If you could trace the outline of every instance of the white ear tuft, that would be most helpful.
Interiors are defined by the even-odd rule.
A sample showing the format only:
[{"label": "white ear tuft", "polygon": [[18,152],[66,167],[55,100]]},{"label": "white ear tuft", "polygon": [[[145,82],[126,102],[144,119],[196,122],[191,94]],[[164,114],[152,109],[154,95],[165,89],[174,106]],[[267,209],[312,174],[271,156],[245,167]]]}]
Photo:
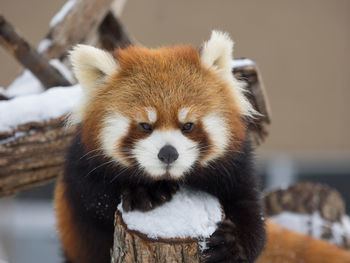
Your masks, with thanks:
[{"label": "white ear tuft", "polygon": [[206,42],[205,42],[201,53],[201,57],[202,61],[207,67],[227,71],[231,71],[231,63],[234,43],[233,42],[227,33],[219,31],[213,30],[210,39]]},{"label": "white ear tuft", "polygon": [[234,44],[232,40],[227,33],[222,32],[213,30],[211,36],[211,37],[208,41],[204,43],[203,48],[201,52],[201,59],[203,64],[217,72],[222,79],[229,84],[230,88],[240,110],[242,115],[248,117],[253,117],[259,115],[259,114],[253,107],[249,101],[245,94],[245,86],[243,82],[240,82],[233,77],[232,70],[233,48]]},{"label": "white ear tuft", "polygon": [[79,44],[73,48],[73,49],[70,53],[70,59],[73,66],[73,70],[75,75],[82,87],[85,92],[89,93],[99,86],[105,83],[105,82],[111,75],[115,74],[118,69],[118,65],[116,61],[112,55],[102,50],[91,46]]}]

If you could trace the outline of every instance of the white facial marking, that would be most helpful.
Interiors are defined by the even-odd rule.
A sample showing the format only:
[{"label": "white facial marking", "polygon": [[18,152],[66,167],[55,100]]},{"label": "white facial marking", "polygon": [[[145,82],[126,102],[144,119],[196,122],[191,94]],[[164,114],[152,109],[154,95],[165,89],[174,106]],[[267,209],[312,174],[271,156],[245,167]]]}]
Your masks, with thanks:
[{"label": "white facial marking", "polygon": [[210,157],[214,158],[212,157],[222,154],[225,150],[227,146],[229,139],[229,133],[227,125],[224,119],[220,116],[214,113],[204,117],[203,120],[204,128],[209,135],[210,138],[214,145],[214,146],[215,155]]},{"label": "white facial marking", "polygon": [[147,109],[146,110],[148,118],[151,123],[155,123],[157,119],[157,113],[152,109],[149,108]]},{"label": "white facial marking", "polygon": [[116,152],[117,145],[120,141],[121,138],[127,134],[130,122],[130,120],[126,117],[120,114],[114,114],[105,118],[104,123],[104,125],[102,129],[100,139],[101,137],[101,146],[104,152],[110,157],[114,158],[114,159],[119,155],[117,151]]},{"label": "white facial marking", "polygon": [[150,136],[137,142],[132,152],[138,162],[150,176],[157,177],[164,175],[167,171],[167,166],[159,160],[158,153],[163,146],[168,145],[175,147],[179,155],[178,159],[170,165],[168,171],[171,176],[177,178],[182,176],[186,172],[190,170],[192,166],[199,157],[199,153],[197,143],[184,136],[179,130],[163,131],[155,130]]},{"label": "white facial marking", "polygon": [[191,108],[183,108],[179,110],[178,115],[178,120],[183,123],[185,122],[187,115],[190,109]]}]

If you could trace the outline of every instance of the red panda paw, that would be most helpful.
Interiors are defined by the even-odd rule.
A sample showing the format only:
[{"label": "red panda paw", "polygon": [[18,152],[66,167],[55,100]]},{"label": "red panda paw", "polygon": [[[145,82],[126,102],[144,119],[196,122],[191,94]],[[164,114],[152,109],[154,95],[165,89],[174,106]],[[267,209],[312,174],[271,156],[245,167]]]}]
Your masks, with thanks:
[{"label": "red panda paw", "polygon": [[206,263],[251,263],[247,258],[243,248],[239,243],[235,229],[235,225],[232,221],[228,219],[218,223],[218,227],[216,231],[212,235],[209,239],[206,244],[207,248],[203,251],[203,262]]},{"label": "red panda paw", "polygon": [[172,196],[178,189],[178,184],[166,181],[161,181],[150,185],[140,185],[135,187],[131,187],[125,190],[122,195],[122,204],[123,210],[127,212],[133,210],[148,211],[153,209],[158,206],[162,205],[162,204],[171,200]]}]

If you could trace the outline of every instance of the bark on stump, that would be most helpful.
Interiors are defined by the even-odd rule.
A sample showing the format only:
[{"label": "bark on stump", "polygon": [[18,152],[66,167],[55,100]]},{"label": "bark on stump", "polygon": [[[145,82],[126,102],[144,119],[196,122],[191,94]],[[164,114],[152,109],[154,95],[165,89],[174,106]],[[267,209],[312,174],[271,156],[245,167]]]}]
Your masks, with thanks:
[{"label": "bark on stump", "polygon": [[112,263],[192,263],[196,263],[200,262],[201,251],[200,249],[199,240],[190,238],[186,239],[151,239],[139,232],[128,230],[126,225],[123,221],[121,214],[118,211],[115,216],[114,246],[112,253]]}]

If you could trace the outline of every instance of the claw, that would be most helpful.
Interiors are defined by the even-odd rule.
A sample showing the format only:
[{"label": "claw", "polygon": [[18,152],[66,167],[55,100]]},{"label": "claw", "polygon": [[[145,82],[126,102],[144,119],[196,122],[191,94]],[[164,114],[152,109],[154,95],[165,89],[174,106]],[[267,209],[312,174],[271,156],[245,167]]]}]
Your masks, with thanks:
[{"label": "claw", "polygon": [[122,195],[122,204],[123,210],[127,212],[131,211],[135,209],[143,211],[148,211],[166,202],[171,200],[172,196],[179,187],[173,183],[169,182],[159,182],[154,185],[148,186],[138,186],[135,188],[125,190]]},{"label": "claw", "polygon": [[212,235],[207,242],[207,246],[208,248],[204,251],[203,260],[206,263],[216,263],[220,262],[225,263],[238,263],[249,262],[244,252],[243,247],[239,243],[237,236],[235,224],[230,220],[225,220],[217,224],[218,228]]}]

